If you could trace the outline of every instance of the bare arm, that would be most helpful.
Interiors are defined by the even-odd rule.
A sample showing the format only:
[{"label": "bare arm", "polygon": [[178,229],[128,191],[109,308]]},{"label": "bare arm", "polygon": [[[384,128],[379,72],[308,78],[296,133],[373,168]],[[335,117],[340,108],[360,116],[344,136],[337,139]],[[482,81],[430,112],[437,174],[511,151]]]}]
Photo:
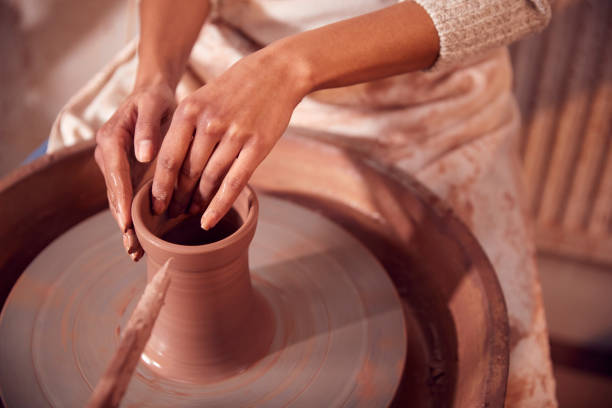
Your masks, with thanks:
[{"label": "bare arm", "polygon": [[101,127],[96,136],[97,146],[95,153],[96,160],[105,177],[110,208],[123,234],[124,247],[135,261],[143,255],[135,236],[130,215],[130,210],[134,187],[145,172],[149,162],[154,158],[161,144],[162,134],[169,122],[175,106],[174,90],[183,72],[188,56],[209,11],[208,0],[196,1],[142,0],[140,8],[141,24],[139,50],[139,65],[134,89],[110,119]]},{"label": "bare arm", "polygon": [[202,219],[202,227],[208,229],[215,225],[228,210],[258,164],[263,160],[286,129],[293,110],[302,98],[314,90],[357,83],[429,67],[437,59],[439,44],[437,33],[429,16],[421,7],[412,2],[406,2],[378,11],[292,36],[272,44],[240,60],[218,78],[196,91],[182,102],[175,114],[159,154],[153,184],[153,207],[158,214],[169,208],[172,215],[187,210],[195,214],[205,209]]},{"label": "bare arm", "polygon": [[138,50],[139,62],[136,87],[161,81],[167,83],[174,89],[183,73],[188,58],[202,26],[210,11],[210,5],[208,0],[189,1],[142,0],[140,6],[140,41]]},{"label": "bare arm", "polygon": [[299,64],[306,91],[350,85],[408,72],[427,68],[433,64],[439,52],[439,39],[435,28],[426,11],[413,2],[405,2],[377,11],[299,34],[279,41],[269,46],[264,52],[268,52],[282,64],[292,65]]}]

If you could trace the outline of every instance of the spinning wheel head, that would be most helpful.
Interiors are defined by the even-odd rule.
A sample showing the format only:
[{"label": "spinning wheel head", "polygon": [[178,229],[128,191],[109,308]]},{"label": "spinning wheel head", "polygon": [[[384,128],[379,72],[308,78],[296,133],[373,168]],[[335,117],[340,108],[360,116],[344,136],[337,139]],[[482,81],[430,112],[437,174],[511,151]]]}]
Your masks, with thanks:
[{"label": "spinning wheel head", "polygon": [[[278,406],[292,404],[299,406],[387,406],[391,401],[400,380],[406,351],[406,336],[400,300],[390,280],[377,260],[357,241],[330,221],[306,209],[284,201],[262,195],[258,229],[247,255],[235,262],[250,266],[250,280],[254,302],[242,319],[225,319],[243,326],[239,340],[247,346],[261,321],[251,317],[269,314],[273,329],[264,353],[237,372],[204,382],[199,378],[177,379],[150,364],[140,364],[124,398],[124,404],[144,404],[148,406]],[[135,265],[124,255],[114,222],[107,211],[87,219],[54,241],[34,260],[23,274],[6,304],[0,322],[0,365],[7,368],[0,373],[0,385],[5,402],[10,406],[78,406],[84,404],[118,344],[118,336],[146,282],[145,265],[141,262]],[[192,277],[186,271],[179,295],[194,288]],[[222,349],[231,349],[231,337],[216,344]],[[184,309],[182,318],[191,320],[191,311]],[[209,286],[229,283],[212,279]]]}]

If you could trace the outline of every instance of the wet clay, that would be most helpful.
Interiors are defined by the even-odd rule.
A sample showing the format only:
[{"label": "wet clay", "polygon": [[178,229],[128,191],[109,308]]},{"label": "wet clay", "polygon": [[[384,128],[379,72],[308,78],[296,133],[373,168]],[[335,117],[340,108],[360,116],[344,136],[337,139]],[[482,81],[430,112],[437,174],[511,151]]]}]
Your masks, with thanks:
[{"label": "wet clay", "polygon": [[248,249],[257,225],[258,202],[254,192],[248,187],[244,189],[229,213],[210,231],[201,230],[198,216],[184,216],[177,218],[155,215],[150,211],[151,182],[147,182],[135,196],[132,208],[132,215],[137,236],[147,255],[147,274],[149,282],[167,258],[173,258],[170,268],[172,279],[161,311],[142,357],[152,370],[163,376],[178,380],[199,383],[215,382],[243,371],[266,355],[274,334],[274,321],[269,305],[252,287],[248,259]]}]

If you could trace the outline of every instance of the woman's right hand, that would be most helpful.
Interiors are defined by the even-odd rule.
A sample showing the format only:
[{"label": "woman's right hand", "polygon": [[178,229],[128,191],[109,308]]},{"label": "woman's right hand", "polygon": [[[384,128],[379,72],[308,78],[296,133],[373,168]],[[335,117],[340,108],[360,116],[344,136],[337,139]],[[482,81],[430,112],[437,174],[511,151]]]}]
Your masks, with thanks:
[{"label": "woman's right hand", "polygon": [[137,240],[133,227],[131,216],[131,206],[133,195],[133,190],[138,184],[152,161],[156,156],[176,105],[173,88],[166,82],[160,81],[152,84],[137,85],[134,90],[119,107],[113,115],[99,130],[96,135],[95,159],[104,175],[110,209],[123,234],[123,244],[128,253],[135,262],[143,256],[143,250]]}]

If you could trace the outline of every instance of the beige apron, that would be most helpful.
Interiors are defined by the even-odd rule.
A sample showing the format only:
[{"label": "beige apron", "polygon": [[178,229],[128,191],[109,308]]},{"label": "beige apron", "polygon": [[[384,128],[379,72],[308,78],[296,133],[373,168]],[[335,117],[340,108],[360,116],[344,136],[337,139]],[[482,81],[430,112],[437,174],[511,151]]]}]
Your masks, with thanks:
[{"label": "beige apron", "polygon": [[[457,68],[441,72],[413,73],[344,88],[316,92],[303,100],[293,114],[291,125],[333,134],[331,142],[366,153],[384,165],[398,168],[414,176],[451,205],[476,236],[496,269],[506,299],[511,329],[511,349],[507,407],[556,407],[546,325],[532,242],[525,223],[520,197],[520,172],[516,144],[520,125],[517,108],[511,90],[512,74],[507,49],[499,49]],[[331,12],[328,0],[328,9],[318,9],[319,18],[296,11],[296,7],[280,10],[275,9],[281,2],[269,0],[254,1],[219,1],[216,15],[203,29],[190,57],[187,70],[177,89],[177,98],[181,99],[210,79],[219,75],[238,59],[277,38],[346,17]],[[49,150],[94,137],[96,131],[113,113],[132,88],[137,68],[136,42],[125,48],[111,64],[70,100],[58,116],[51,132]],[[363,13],[382,6],[380,2],[356,1],[352,15]]]}]

